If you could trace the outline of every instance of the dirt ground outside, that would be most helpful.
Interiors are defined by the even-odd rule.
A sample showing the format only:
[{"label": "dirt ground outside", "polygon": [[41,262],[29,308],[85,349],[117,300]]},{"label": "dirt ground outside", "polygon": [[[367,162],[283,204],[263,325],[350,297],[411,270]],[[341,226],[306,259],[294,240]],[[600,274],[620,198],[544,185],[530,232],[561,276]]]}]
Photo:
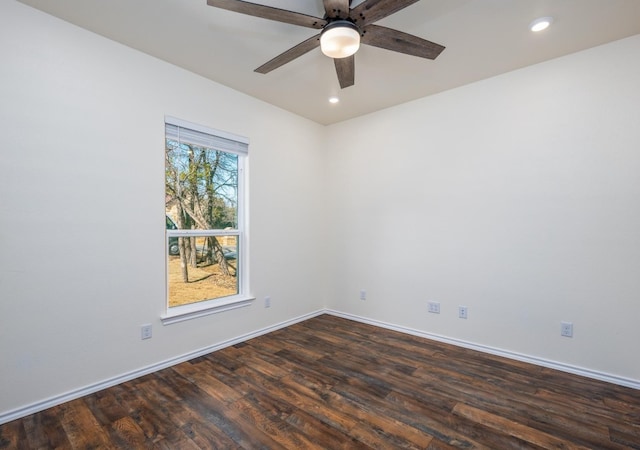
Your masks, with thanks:
[{"label": "dirt ground outside", "polygon": [[[191,303],[238,294],[237,277],[224,275],[220,271],[218,264],[188,268],[189,278],[189,283],[183,282],[181,269],[180,256],[169,256],[168,266],[169,288],[169,307],[173,307]],[[237,261],[233,260],[228,262],[235,269]],[[232,274],[235,270],[231,269]]]}]

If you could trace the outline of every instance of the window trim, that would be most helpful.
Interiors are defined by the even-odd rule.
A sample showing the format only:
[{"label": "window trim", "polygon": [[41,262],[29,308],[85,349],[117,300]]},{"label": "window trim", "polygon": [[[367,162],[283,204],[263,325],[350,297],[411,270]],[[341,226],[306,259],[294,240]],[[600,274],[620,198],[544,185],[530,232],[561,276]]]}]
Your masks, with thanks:
[{"label": "window trim", "polygon": [[165,248],[168,244],[168,238],[172,236],[198,235],[211,236],[238,236],[238,294],[196,302],[170,308],[168,302],[168,288],[169,284],[168,269],[168,248],[165,249],[165,282],[164,313],[160,316],[163,326],[208,315],[249,306],[256,298],[249,293],[249,275],[248,252],[249,244],[248,215],[249,211],[248,204],[248,149],[249,139],[244,137],[189,122],[169,116],[165,116],[164,140],[166,141],[166,126],[171,125],[196,131],[227,140],[235,141],[243,145],[237,148],[221,150],[238,155],[238,193],[237,228],[232,230],[165,230]]},{"label": "window trim", "polygon": [[[178,312],[170,313],[168,312],[160,317],[162,324],[167,325],[222,312],[249,306],[253,303],[256,297],[236,295],[238,296],[226,297],[181,306],[175,308],[186,308]],[[207,303],[207,306],[200,305]],[[167,311],[170,308],[166,307]]]}]

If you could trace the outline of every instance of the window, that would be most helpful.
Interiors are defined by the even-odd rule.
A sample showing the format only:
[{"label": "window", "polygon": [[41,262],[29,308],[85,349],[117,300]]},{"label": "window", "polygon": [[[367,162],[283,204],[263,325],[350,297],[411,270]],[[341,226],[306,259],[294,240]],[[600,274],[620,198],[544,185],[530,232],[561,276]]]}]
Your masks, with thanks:
[{"label": "window", "polygon": [[247,294],[246,248],[247,242],[246,229],[245,168],[248,151],[248,141],[243,138],[172,118],[165,118],[165,193],[167,284],[167,314],[162,320],[166,323],[247,305],[251,300]]}]

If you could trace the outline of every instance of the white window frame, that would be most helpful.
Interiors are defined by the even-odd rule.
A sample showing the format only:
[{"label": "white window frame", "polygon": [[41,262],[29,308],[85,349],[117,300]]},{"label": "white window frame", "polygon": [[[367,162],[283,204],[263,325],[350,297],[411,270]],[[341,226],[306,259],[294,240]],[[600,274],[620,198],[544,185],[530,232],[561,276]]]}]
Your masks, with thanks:
[{"label": "white window frame", "polygon": [[[218,150],[236,154],[238,158],[238,184],[237,229],[231,230],[165,230],[165,241],[165,312],[161,317],[162,323],[166,325],[212,314],[248,306],[256,299],[249,294],[249,277],[248,250],[249,246],[248,231],[248,151],[224,148]],[[237,260],[238,294],[193,303],[169,308],[168,298],[169,281],[168,270],[168,237],[180,237],[182,236],[237,236],[238,242],[237,248],[238,256]],[[247,149],[249,142],[248,138],[217,130],[170,116],[165,116],[165,130],[167,125],[172,125],[232,141],[242,144],[239,148]],[[163,138],[166,142],[166,130]]]}]

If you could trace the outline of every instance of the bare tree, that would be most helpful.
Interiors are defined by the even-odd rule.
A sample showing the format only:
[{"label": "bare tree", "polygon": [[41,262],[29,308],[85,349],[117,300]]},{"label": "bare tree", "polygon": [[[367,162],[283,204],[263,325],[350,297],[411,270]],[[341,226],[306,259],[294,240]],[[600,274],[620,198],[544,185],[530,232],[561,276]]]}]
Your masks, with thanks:
[{"label": "bare tree", "polygon": [[[167,142],[167,156],[166,185],[169,198],[177,205],[181,230],[193,228],[207,230],[223,228],[228,223],[235,224],[237,203],[237,157],[229,153],[177,142]],[[217,263],[222,273],[226,275],[236,275],[236,270],[226,259],[221,245],[215,236],[207,236],[201,253],[203,261],[208,264]],[[189,245],[185,245],[186,238],[181,238],[180,253],[183,270],[183,278],[188,280],[188,273],[185,277],[187,263],[193,267],[198,263],[195,238],[190,239]]]}]

